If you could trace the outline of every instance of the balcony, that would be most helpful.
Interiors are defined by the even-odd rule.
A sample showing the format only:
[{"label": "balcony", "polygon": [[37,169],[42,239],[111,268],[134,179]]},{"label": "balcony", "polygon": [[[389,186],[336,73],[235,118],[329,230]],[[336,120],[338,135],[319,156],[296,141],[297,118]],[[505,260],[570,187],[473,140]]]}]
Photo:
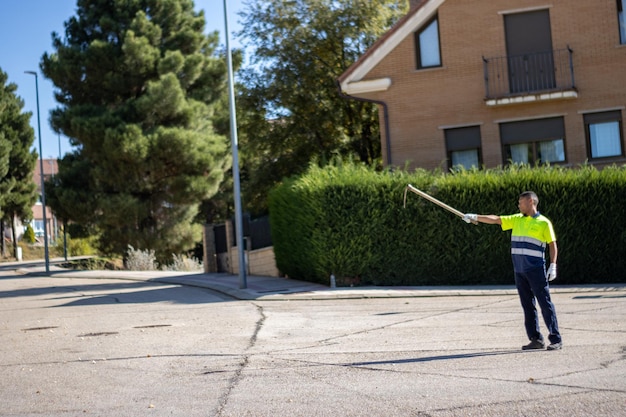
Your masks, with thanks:
[{"label": "balcony", "polygon": [[485,101],[488,106],[494,106],[570,98],[577,98],[577,93],[575,85],[573,59],[573,51],[569,46],[565,49],[515,56],[504,56],[488,58],[483,57],[485,90],[486,88]]}]

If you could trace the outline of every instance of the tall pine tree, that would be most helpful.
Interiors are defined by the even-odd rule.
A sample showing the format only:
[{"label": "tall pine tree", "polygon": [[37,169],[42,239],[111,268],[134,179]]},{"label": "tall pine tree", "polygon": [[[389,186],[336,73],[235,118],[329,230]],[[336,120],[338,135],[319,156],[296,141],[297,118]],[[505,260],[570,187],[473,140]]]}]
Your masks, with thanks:
[{"label": "tall pine tree", "polygon": [[30,124],[31,113],[23,113],[24,102],[15,93],[18,87],[13,83],[7,83],[8,79],[7,74],[0,70],[0,211],[2,224],[10,224],[13,238],[13,252],[17,252],[17,245],[15,225],[15,218],[25,222],[32,219],[32,207],[37,200],[37,187],[33,180],[33,174],[38,157],[35,151],[31,150],[34,140],[34,132]]},{"label": "tall pine tree", "polygon": [[[92,223],[100,230],[100,248],[106,253],[124,254],[128,244],[141,249],[154,249],[161,260],[192,247],[200,238],[201,227],[193,222],[201,202],[215,193],[229,164],[227,139],[216,133],[211,123],[215,103],[224,94],[226,75],[224,59],[216,55],[217,33],[207,36],[204,32],[205,21],[203,12],[194,12],[192,0],[78,0],[76,15],[65,22],[65,38],[53,33],[55,53],[43,55],[41,66],[44,75],[51,79],[57,89],[55,96],[60,105],[50,114],[53,128],[67,136],[78,150],[61,161],[55,201],[64,206],[58,208],[69,220]],[[71,173],[83,175],[81,179],[70,180]]]}]

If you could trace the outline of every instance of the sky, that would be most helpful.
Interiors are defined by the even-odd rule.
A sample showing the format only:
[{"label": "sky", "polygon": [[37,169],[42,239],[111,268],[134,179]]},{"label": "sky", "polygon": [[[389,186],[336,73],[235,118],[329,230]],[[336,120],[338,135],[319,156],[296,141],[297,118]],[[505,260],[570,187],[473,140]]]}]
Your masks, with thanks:
[{"label": "sky", "polygon": [[[44,53],[51,54],[55,52],[52,46],[52,32],[56,32],[64,39],[64,22],[76,13],[76,0],[2,0],[2,8],[0,14],[0,69],[8,75],[8,82],[18,85],[16,93],[24,102],[23,112],[32,112],[30,121],[35,133],[34,147],[43,158],[56,158],[73,150],[67,138],[54,132],[50,127],[49,118],[50,111],[58,106],[54,98],[54,87],[51,81],[45,78],[40,69],[39,64]],[[220,31],[220,45],[225,45],[225,35],[224,0],[194,0],[196,10],[204,10],[207,32]],[[232,34],[240,29],[238,12],[243,9],[243,0],[227,0],[227,6],[231,49],[241,46]],[[39,149],[39,140],[37,116],[37,92],[35,76],[24,71],[37,72],[41,134],[41,153]]]}]

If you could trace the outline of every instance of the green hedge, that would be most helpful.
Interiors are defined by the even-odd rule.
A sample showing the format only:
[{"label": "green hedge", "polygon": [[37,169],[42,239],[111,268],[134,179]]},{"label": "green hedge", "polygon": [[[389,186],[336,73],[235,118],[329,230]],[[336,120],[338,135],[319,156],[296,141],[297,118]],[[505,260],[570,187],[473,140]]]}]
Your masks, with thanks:
[{"label": "green hedge", "polygon": [[412,193],[408,193],[406,208],[402,206],[405,186],[409,183],[463,212],[486,214],[510,214],[518,212],[517,203],[519,192],[534,190],[540,198],[539,210],[553,221],[559,248],[559,284],[623,282],[626,274],[626,217],[622,214],[626,204],[626,167],[610,167],[599,171],[590,165],[575,169],[552,167],[512,167],[504,169],[465,171],[449,174],[416,171],[376,172],[360,165],[341,164],[323,168],[311,167],[305,175],[287,180],[271,192],[269,200],[271,229],[278,270],[289,277],[328,284],[331,273],[336,276],[337,285],[438,285],[509,284],[513,282],[510,255],[510,234],[493,225],[471,225],[445,210]]}]

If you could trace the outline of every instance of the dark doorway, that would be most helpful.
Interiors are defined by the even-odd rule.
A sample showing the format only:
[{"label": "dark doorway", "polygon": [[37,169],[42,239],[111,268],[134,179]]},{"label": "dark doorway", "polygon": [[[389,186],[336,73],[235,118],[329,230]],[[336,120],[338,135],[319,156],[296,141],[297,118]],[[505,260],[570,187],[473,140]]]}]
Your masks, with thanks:
[{"label": "dark doorway", "polygon": [[510,93],[524,93],[551,89],[555,88],[556,85],[549,10],[538,10],[536,11],[504,15],[505,32],[508,64],[510,89]]}]

